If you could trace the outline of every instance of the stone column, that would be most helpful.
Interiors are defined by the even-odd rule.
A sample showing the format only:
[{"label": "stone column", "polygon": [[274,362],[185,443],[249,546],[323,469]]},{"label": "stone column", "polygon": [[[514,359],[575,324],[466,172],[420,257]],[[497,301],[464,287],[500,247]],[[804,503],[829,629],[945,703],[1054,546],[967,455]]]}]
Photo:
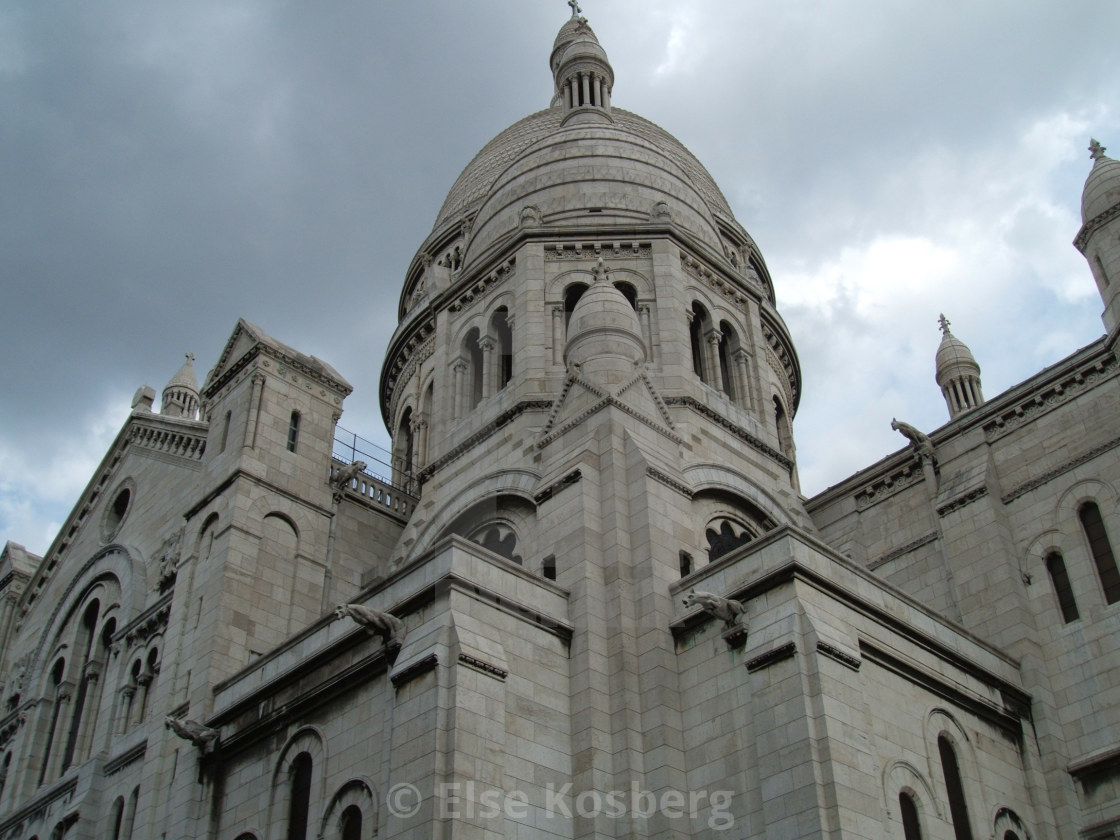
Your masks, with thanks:
[{"label": "stone column", "polygon": [[710,369],[712,373],[711,380],[708,384],[721,393],[724,393],[723,383],[722,368],[720,362],[718,347],[722,339],[722,334],[717,330],[712,330],[706,337],[707,352]]},{"label": "stone column", "polygon": [[494,350],[495,342],[491,336],[484,336],[477,341],[482,353],[481,375],[482,379],[482,400],[486,400],[494,393],[497,376],[494,366],[495,362]]},{"label": "stone column", "polygon": [[600,89],[601,81],[597,74],[591,73],[591,97],[592,104],[596,107],[601,107],[601,100]]},{"label": "stone column", "polygon": [[466,412],[466,399],[465,376],[468,366],[464,360],[460,359],[453,364],[454,383],[453,394],[453,409],[455,419],[459,419],[465,416]]},{"label": "stone column", "polygon": [[264,374],[258,372],[253,375],[250,405],[243,448],[250,449],[255,447],[257,428],[265,378]]},{"label": "stone column", "polygon": [[739,402],[743,408],[750,408],[752,401],[750,396],[749,377],[749,354],[744,350],[740,348],[733,355],[733,375],[735,376],[736,392],[739,398]]},{"label": "stone column", "polygon": [[117,723],[114,734],[123,735],[129,730],[129,722],[131,718],[133,701],[136,693],[136,685],[130,682],[119,689],[118,707],[116,715]]},{"label": "stone column", "polygon": [[585,73],[580,73],[582,96],[582,101],[586,104],[590,103],[589,75]]},{"label": "stone column", "polygon": [[71,707],[74,689],[73,682],[65,681],[58,685],[56,690],[55,713],[53,731],[49,748],[50,752],[46,759],[46,766],[43,780],[48,783],[55,780],[61,774],[63,757],[66,751],[66,740],[67,724],[71,716]]},{"label": "stone column", "polygon": [[562,364],[563,346],[565,342],[563,317],[564,315],[564,309],[562,305],[557,305],[552,307],[552,364],[557,365]]},{"label": "stone column", "polygon": [[647,357],[647,361],[653,363],[653,348],[652,335],[650,321],[650,306],[647,304],[639,304],[638,311],[643,339],[646,345]]}]

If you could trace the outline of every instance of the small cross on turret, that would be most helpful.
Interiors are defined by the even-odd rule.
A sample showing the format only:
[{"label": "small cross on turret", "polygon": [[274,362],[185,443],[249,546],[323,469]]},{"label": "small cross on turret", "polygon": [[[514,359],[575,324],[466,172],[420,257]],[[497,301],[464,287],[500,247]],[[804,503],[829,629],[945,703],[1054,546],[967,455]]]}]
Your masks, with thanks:
[{"label": "small cross on turret", "polygon": [[572,10],[572,17],[575,18],[579,17],[581,15],[582,11],[577,0],[568,0],[568,4]]},{"label": "small cross on turret", "polygon": [[1096,139],[1092,139],[1088,148],[1091,154],[1090,155],[1091,159],[1095,161],[1103,157],[1106,150]]},{"label": "small cross on turret", "polygon": [[949,330],[950,322],[943,313],[940,315],[938,320],[940,328],[944,336],[949,334]]}]

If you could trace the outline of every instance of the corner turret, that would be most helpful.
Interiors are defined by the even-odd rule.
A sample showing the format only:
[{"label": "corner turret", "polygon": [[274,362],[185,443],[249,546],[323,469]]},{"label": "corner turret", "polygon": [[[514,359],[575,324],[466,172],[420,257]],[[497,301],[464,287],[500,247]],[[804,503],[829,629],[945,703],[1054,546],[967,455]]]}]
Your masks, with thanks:
[{"label": "corner turret", "polygon": [[1093,138],[1088,148],[1094,165],[1086,180],[1082,197],[1082,226],[1073,244],[1086,257],[1105,306],[1102,319],[1108,332],[1113,334],[1120,325],[1120,163],[1104,154],[1106,148]]},{"label": "corner turret", "polygon": [[165,416],[183,418],[193,420],[197,419],[199,404],[199,387],[193,366],[194,354],[187,353],[185,362],[164,388],[162,393],[160,413]]}]

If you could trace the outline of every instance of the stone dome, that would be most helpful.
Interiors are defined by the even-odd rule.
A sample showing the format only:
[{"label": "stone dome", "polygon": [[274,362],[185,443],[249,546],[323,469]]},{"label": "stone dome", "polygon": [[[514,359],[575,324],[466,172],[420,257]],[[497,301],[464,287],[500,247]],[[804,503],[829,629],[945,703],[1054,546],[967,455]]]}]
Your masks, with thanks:
[{"label": "stone dome", "polygon": [[947,331],[941,341],[936,354],[936,378],[939,385],[943,387],[947,380],[965,371],[979,375],[980,368],[973,355],[965,343]]},{"label": "stone dome", "polygon": [[564,352],[565,363],[579,367],[588,378],[605,385],[619,384],[633,374],[635,366],[648,359],[637,314],[625,297],[608,279],[608,270],[600,257],[595,273],[595,280],[580,298],[573,310],[568,327],[568,336]]},{"label": "stone dome", "polygon": [[[535,144],[560,131],[564,112],[558,108],[549,108],[526,117],[501,132],[482,148],[457,178],[442,205],[433,228],[437,230],[477,210],[503,172]],[[635,114],[615,107],[612,111],[614,128],[655,147],[672,162],[681,175],[703,199],[710,210],[732,217],[730,206],[712,177],[698,160],[681,142],[657,125]]]},{"label": "stone dome", "polygon": [[1120,203],[1120,162],[1108,157],[1102,153],[1106,150],[1094,139],[1089,147],[1095,162],[1085,182],[1082,198],[1082,222],[1087,223]]}]

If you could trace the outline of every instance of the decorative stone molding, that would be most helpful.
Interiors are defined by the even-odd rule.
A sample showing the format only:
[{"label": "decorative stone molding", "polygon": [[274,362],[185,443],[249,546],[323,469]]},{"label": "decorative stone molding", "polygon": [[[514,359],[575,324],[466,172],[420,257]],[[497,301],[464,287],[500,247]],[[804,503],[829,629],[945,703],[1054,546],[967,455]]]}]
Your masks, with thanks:
[{"label": "decorative stone molding", "polygon": [[193,462],[200,461],[205,451],[207,425],[188,421],[198,427],[197,431],[189,431],[179,427],[179,421],[172,425],[166,421],[159,422],[157,414],[150,419],[135,418],[129,433],[128,441],[131,445],[172,457]]},{"label": "decorative stone molding", "polygon": [[858,671],[861,664],[861,660],[835,646],[823,641],[818,641],[816,647],[817,651],[821,654],[836,661],[845,666],[853,670]]},{"label": "decorative stone molding", "polygon": [[439,663],[436,653],[430,653],[416,661],[390,674],[390,680],[394,687],[399,690],[404,685],[423,674],[435,669]]},{"label": "decorative stone molding", "polygon": [[793,461],[782,453],[766,444],[746,430],[739,426],[692,397],[667,397],[664,401],[667,406],[680,406],[688,408],[700,414],[734,435],[752,448],[781,464],[786,470],[793,470]]},{"label": "decorative stone molding", "polygon": [[1104,453],[1120,445],[1120,436],[1110,440],[1016,487],[1001,497],[1001,503],[1006,504],[1047,483],[1060,475],[1094,459]]},{"label": "decorative stone molding", "polygon": [[422,469],[418,475],[418,479],[422,485],[442,468],[456,460],[478,444],[492,436],[527,410],[542,410],[550,408],[553,404],[549,401],[538,401],[531,400],[521,402],[500,414],[490,423],[446,454]]},{"label": "decorative stone molding", "polygon": [[[741,310],[745,311],[748,299],[746,295],[737,288],[737,284],[726,279],[720,274],[708,268],[686,252],[680,251],[682,269],[689,275],[701,281],[732,303]],[[756,286],[752,283],[759,292],[763,291],[760,285]]]},{"label": "decorative stone molding", "polygon": [[146,752],[146,741],[142,741],[119,755],[111,758],[106,762],[103,769],[106,776],[112,776],[124,769],[126,767],[142,759]]},{"label": "decorative stone molding", "polygon": [[674,479],[665,473],[651,466],[647,467],[646,474],[650,477],[689,499],[693,499],[693,491],[686,485],[681,482]]},{"label": "decorative stone molding", "polygon": [[581,470],[577,469],[570,472],[558,481],[554,482],[534,495],[534,501],[538,506],[551,498],[559,491],[581,480],[582,476]]},{"label": "decorative stone molding", "polygon": [[508,670],[499,667],[467,654],[461,653],[458,658],[459,662],[483,673],[497,678],[504,681],[508,675]]},{"label": "decorative stone molding", "polygon": [[18,711],[10,714],[0,722],[0,751],[6,749],[11,741],[17,733],[26,723],[26,714],[22,711]]},{"label": "decorative stone molding", "polygon": [[127,649],[145,644],[149,639],[167,627],[171,606],[171,593],[168,593],[118,632],[114,639],[123,639]]},{"label": "decorative stone molding", "polygon": [[647,258],[651,256],[652,250],[650,243],[642,243],[636,242],[601,242],[568,244],[562,243],[547,244],[544,249],[544,258],[546,262],[580,260],[593,260],[602,255],[605,250],[611,256],[617,258]]},{"label": "decorative stone molding", "polygon": [[1073,241],[1074,246],[1083,254],[1093,233],[1120,215],[1120,204],[1119,202],[1084,224]]},{"label": "decorative stone molding", "polygon": [[794,657],[796,653],[796,645],[792,640],[752,658],[746,664],[747,671],[751,673],[764,669],[787,659]]},{"label": "decorative stone molding", "polygon": [[418,366],[431,357],[434,351],[434,339],[435,321],[433,317],[418,326],[406,344],[395,354],[393,368],[385,382],[385,388],[392,392],[392,398],[389,409],[389,417],[395,417],[403,393],[396,388],[397,382],[407,382],[414,374]]},{"label": "decorative stone molding", "polygon": [[854,494],[857,510],[863,510],[892,496],[912,485],[924,480],[924,474],[920,467],[911,460],[903,465],[876,479]]},{"label": "decorative stone molding", "polygon": [[938,539],[938,534],[935,532],[931,532],[887,553],[868,563],[866,567],[869,571],[873,571],[888,563]]},{"label": "decorative stone molding", "polygon": [[500,265],[492,272],[476,281],[470,288],[459,294],[456,300],[451,303],[448,308],[452,312],[460,312],[488,291],[513,276],[515,267],[515,258],[511,258],[506,262]]},{"label": "decorative stone molding", "polygon": [[1039,391],[1032,393],[1005,410],[994,419],[983,426],[988,441],[994,441],[1013,431],[1035,417],[1063,404],[1091,387],[1104,378],[1110,377],[1117,372],[1117,359],[1111,355],[1096,360],[1089,366],[1072,372],[1060,381]]},{"label": "decorative stone molding", "polygon": [[941,518],[972,503],[988,494],[988,490],[986,486],[981,486],[937,508],[937,513]]},{"label": "decorative stone molding", "polygon": [[779,366],[776,370],[780,375],[784,373],[784,379],[788,384],[789,390],[787,396],[790,402],[787,407],[788,413],[792,417],[799,402],[800,394],[800,375],[795,362],[796,357],[791,346],[787,344],[775,325],[769,323],[764,312],[761,322],[762,334],[774,355],[774,359]]}]

